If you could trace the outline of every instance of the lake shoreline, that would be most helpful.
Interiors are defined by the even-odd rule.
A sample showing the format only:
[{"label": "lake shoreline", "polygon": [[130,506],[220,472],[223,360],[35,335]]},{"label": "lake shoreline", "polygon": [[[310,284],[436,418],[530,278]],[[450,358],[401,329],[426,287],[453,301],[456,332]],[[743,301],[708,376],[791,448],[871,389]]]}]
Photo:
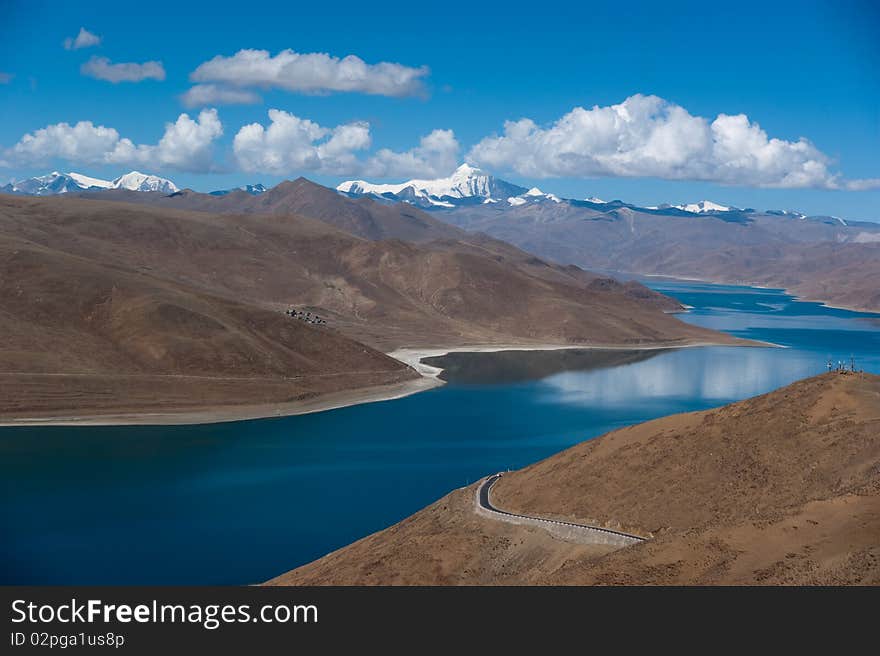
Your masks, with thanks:
[{"label": "lake shoreline", "polygon": [[424,358],[446,355],[454,352],[477,353],[508,351],[537,351],[556,350],[639,351],[720,346],[783,348],[778,345],[765,342],[732,338],[731,342],[706,342],[627,345],[542,344],[538,343],[512,344],[484,344],[437,347],[406,347],[390,351],[388,355],[408,365],[419,374],[419,378],[392,384],[359,388],[328,393],[309,400],[281,403],[228,406],[215,406],[197,409],[147,413],[129,412],[96,415],[85,413],[76,416],[0,419],[0,427],[105,426],[145,426],[204,425],[285,417],[316,413],[364,404],[393,400],[435,388],[447,384],[439,377],[443,369],[420,362]]},{"label": "lake shoreline", "polygon": [[664,274],[651,274],[626,271],[613,272],[614,273],[660,280],[667,280],[671,282],[690,282],[751,288],[769,291],[778,291],[790,296],[794,300],[799,302],[814,303],[826,308],[861,313],[880,315],[880,308],[862,307],[837,305],[830,301],[801,295],[796,289],[773,286],[768,286],[764,284],[745,282],[732,282],[719,279],[712,279],[685,277],[680,277]]}]

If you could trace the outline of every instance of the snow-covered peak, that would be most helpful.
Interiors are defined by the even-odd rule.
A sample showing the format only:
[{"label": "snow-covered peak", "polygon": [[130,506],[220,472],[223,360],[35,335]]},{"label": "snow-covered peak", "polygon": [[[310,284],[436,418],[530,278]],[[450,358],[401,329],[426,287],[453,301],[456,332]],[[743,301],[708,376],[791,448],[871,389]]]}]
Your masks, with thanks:
[{"label": "snow-covered peak", "polygon": [[414,179],[399,183],[373,183],[362,180],[349,180],[341,183],[335,188],[340,192],[359,195],[368,194],[379,196],[394,196],[426,206],[449,207],[451,201],[464,201],[470,199],[489,199],[498,200],[523,193],[524,189],[498,179],[476,167],[466,163],[461,165],[447,177],[432,179]]},{"label": "snow-covered peak", "polygon": [[113,183],[110,181],[92,177],[74,172],[70,172],[66,174],[78,184],[85,189],[94,188],[106,189],[111,188]]},{"label": "snow-covered peak", "polygon": [[347,181],[337,185],[337,190],[350,193],[398,194],[410,187],[417,196],[422,196],[462,198],[476,196],[491,197],[489,181],[491,177],[479,170],[467,164],[462,164],[448,177],[430,180],[420,179],[415,179],[395,184],[376,184],[361,180]]},{"label": "snow-covered peak", "polygon": [[513,202],[511,198],[507,200],[513,205],[521,205],[528,202],[531,203],[547,200],[557,203],[561,203],[563,201],[559,197],[551,193],[546,193],[537,187],[533,187],[516,197],[519,202]]},{"label": "snow-covered peak", "polygon": [[599,204],[606,204],[609,202],[597,197],[591,196],[592,197],[587,197],[585,200],[592,203]]},{"label": "snow-covered peak", "polygon": [[76,174],[72,175],[54,171],[48,174],[14,182],[7,188],[14,193],[39,196],[48,195],[54,195],[84,191],[88,186],[77,181]]},{"label": "snow-covered peak", "polygon": [[117,189],[126,189],[136,191],[149,191],[167,193],[173,193],[179,191],[178,187],[174,183],[167,179],[156,176],[135,171],[132,171],[115,179],[112,183],[112,188]]},{"label": "snow-covered peak", "polygon": [[672,207],[693,213],[718,212],[725,212],[730,211],[734,208],[718,204],[708,200],[704,200],[696,203],[685,204],[681,205],[675,205]]},{"label": "snow-covered peak", "polygon": [[478,168],[466,163],[463,163],[454,171],[451,177],[455,179],[463,179],[471,177],[482,176],[486,175],[483,171]]}]

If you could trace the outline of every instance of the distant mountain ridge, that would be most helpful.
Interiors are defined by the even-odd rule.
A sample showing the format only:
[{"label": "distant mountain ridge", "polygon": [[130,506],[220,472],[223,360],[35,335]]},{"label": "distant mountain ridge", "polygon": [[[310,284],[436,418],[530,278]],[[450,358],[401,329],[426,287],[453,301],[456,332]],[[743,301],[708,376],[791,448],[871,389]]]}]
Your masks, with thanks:
[{"label": "distant mountain ridge", "polygon": [[178,192],[178,187],[170,180],[154,175],[131,171],[118,177],[111,181],[93,177],[74,172],[63,173],[54,171],[48,174],[10,183],[0,188],[0,193],[8,193],[22,195],[44,196],[113,189],[122,189],[134,191],[148,191],[166,193]]},{"label": "distant mountain ridge", "polygon": [[249,184],[242,187],[237,187],[209,192],[209,195],[216,196],[224,196],[237,191],[243,191],[251,195],[258,195],[264,193],[270,189],[260,183],[255,184]]},{"label": "distant mountain ridge", "polygon": [[[740,208],[725,205],[709,200],[677,204],[664,203],[654,206],[642,206],[620,200],[607,201],[592,195],[582,200],[565,198],[552,193],[546,193],[537,187],[527,188],[508,182],[469,164],[461,164],[449,177],[433,179],[414,179],[399,183],[374,183],[363,180],[349,180],[336,185],[336,192],[348,198],[368,197],[387,204],[403,202],[423,209],[444,212],[466,207],[485,206],[500,210],[547,204],[585,208],[605,212],[624,208],[648,214],[678,216],[719,216],[727,221],[740,222],[752,215],[764,215],[816,221],[833,225],[873,225],[865,222],[852,222],[836,216],[810,215],[794,210]],[[45,175],[15,181],[0,187],[0,193],[40,196],[111,190],[145,191],[169,194],[183,192],[171,179],[132,171],[111,181],[74,172],[62,173],[55,171]],[[212,191],[204,195],[220,197],[239,192],[259,196],[289,182],[285,181],[272,188],[260,183]]]},{"label": "distant mountain ridge", "polygon": [[738,216],[757,214],[775,215],[790,218],[819,220],[828,223],[848,225],[845,220],[834,216],[808,215],[797,211],[769,209],[765,211],[724,205],[707,199],[695,202],[676,204],[665,203],[653,206],[643,206],[618,200],[607,201],[592,195],[582,200],[564,198],[535,187],[530,189],[502,180],[483,170],[463,163],[449,177],[430,180],[415,179],[399,183],[374,183],[363,180],[348,180],[337,185],[336,190],[349,197],[367,196],[383,202],[404,202],[432,211],[451,211],[457,208],[484,205],[500,210],[550,203],[606,211],[623,208],[645,213],[678,216],[705,216],[726,215],[725,220],[737,220]]}]

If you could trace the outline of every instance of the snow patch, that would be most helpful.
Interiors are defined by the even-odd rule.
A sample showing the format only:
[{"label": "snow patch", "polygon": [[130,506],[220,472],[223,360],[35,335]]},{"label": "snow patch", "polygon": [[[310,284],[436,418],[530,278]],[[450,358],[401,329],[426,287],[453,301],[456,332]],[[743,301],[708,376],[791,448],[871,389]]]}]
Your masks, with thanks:
[{"label": "snow patch", "polygon": [[726,212],[736,208],[725,206],[708,200],[704,200],[696,203],[692,203],[681,205],[677,205],[671,206],[692,213],[721,212]]},{"label": "snow patch", "polygon": [[111,188],[113,183],[110,181],[96,178],[74,172],[70,172],[65,175],[74,180],[79,185],[86,189],[91,187],[95,187],[103,189],[107,189]]}]

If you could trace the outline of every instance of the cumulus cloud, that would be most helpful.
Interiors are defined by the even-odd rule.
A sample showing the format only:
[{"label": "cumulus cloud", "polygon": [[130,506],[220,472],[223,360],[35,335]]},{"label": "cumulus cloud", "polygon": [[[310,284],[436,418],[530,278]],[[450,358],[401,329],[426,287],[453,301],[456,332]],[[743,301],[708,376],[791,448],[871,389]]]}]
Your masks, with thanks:
[{"label": "cumulus cloud", "polygon": [[298,53],[288,49],[273,56],[266,50],[244,49],[229,57],[219,55],[197,67],[190,77],[194,82],[213,83],[236,88],[253,87],[269,89],[274,88],[303,93],[356,92],[367,94],[400,97],[423,93],[423,79],[429,72],[427,67],[414,68],[395,63],[383,62],[371,65],[354,55],[339,58],[323,53]]},{"label": "cumulus cloud", "polygon": [[656,96],[633,95],[620,104],[589,109],[577,107],[549,126],[541,127],[529,118],[505,122],[503,134],[484,138],[471,149],[467,159],[483,166],[513,170],[527,177],[589,177],[594,176],[653,177],[675,180],[695,180],[760,187],[854,189],[878,186],[876,180],[845,181],[830,169],[831,160],[804,137],[793,142],[769,137],[764,130],[745,115],[720,114],[712,120],[692,115],[684,108]]},{"label": "cumulus cloud", "polygon": [[83,48],[95,46],[101,44],[101,37],[90,32],[83,27],[81,27],[79,32],[76,37],[69,37],[64,40],[63,44],[65,49],[70,50],[75,50]]},{"label": "cumulus cloud", "polygon": [[108,58],[94,56],[81,66],[81,73],[88,76],[114,83],[125,82],[139,82],[147,79],[164,80],[166,75],[162,63],[157,61],[150,61],[142,63],[112,63]]},{"label": "cumulus cloud", "polygon": [[6,151],[3,158],[8,162],[33,165],[47,163],[54,159],[61,159],[80,164],[111,164],[165,167],[182,171],[205,172],[213,168],[213,144],[223,131],[216,109],[205,109],[194,119],[184,112],[175,122],[166,124],[163,136],[156,145],[135,144],[132,140],[122,137],[116,129],[83,121],[74,124],[62,123],[54,124],[25,135],[11,148]]},{"label": "cumulus cloud", "polygon": [[208,105],[229,104],[255,104],[261,101],[260,96],[251,91],[224,87],[211,84],[200,84],[192,87],[180,97],[186,107],[203,107]]},{"label": "cumulus cloud", "polygon": [[381,178],[418,176],[423,177],[441,177],[455,169],[459,162],[460,145],[452,130],[435,129],[429,134],[421,138],[419,146],[403,152],[397,152],[387,149],[381,149],[364,163],[362,175]]},{"label": "cumulus cloud", "polygon": [[871,178],[867,179],[859,179],[846,181],[842,184],[846,190],[855,191],[863,191],[876,189],[880,189],[880,178]]},{"label": "cumulus cloud", "polygon": [[242,170],[283,175],[306,171],[332,175],[369,175],[374,177],[446,174],[456,166],[459,147],[453,133],[447,130],[436,130],[421,139],[419,146],[403,153],[383,149],[370,157],[357,157],[371,146],[370,125],[365,122],[354,122],[329,128],[278,109],[271,109],[268,113],[270,122],[268,127],[255,123],[243,126],[236,135],[233,142],[234,155]]},{"label": "cumulus cloud", "polygon": [[355,165],[355,152],[369,148],[371,141],[368,124],[359,122],[341,125],[334,128],[325,128],[314,122],[277,109],[269,109],[270,125],[265,128],[259,123],[244,125],[234,137],[233,150],[238,164],[245,171],[270,173],[282,175],[297,171],[338,172]]}]

